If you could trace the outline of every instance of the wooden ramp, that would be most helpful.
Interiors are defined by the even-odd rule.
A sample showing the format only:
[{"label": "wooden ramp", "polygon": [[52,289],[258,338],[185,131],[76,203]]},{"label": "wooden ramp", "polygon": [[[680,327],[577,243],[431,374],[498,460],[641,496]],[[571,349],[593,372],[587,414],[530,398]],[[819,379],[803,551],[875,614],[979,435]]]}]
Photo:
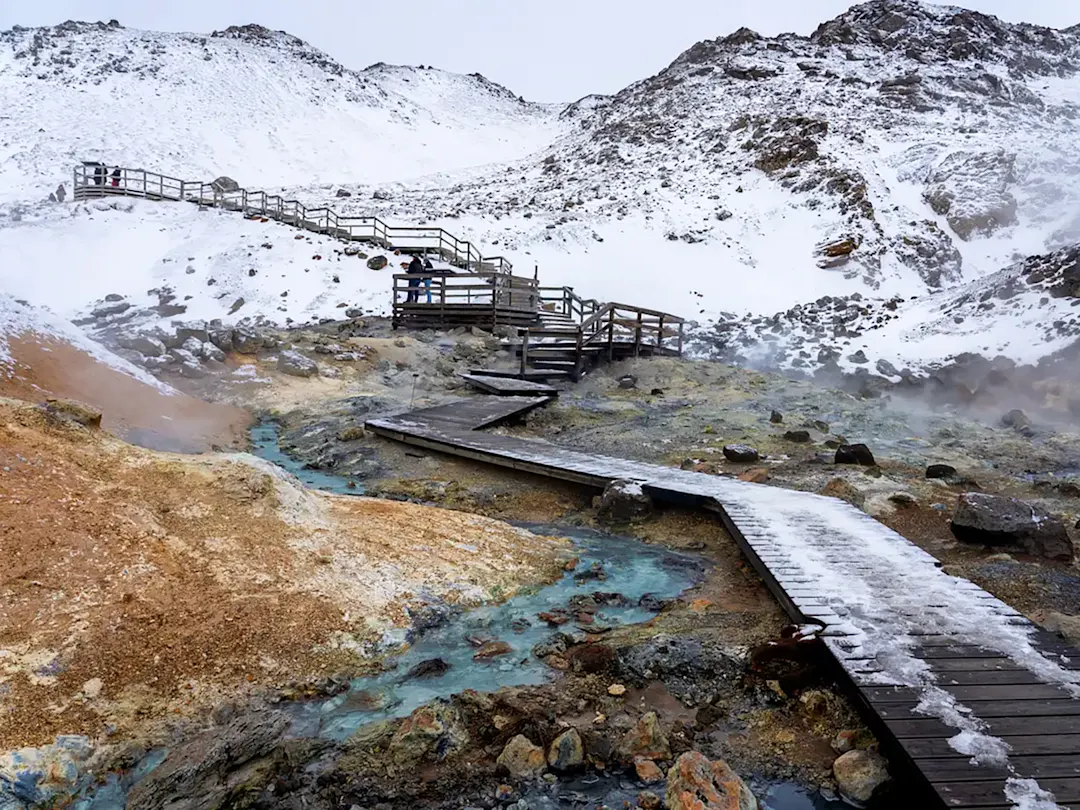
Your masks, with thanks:
[{"label": "wooden ramp", "polygon": [[458,375],[475,388],[485,393],[501,396],[536,396],[555,397],[558,393],[557,389],[545,383],[522,379],[469,373]]},{"label": "wooden ramp", "polygon": [[477,460],[600,488],[617,479],[635,480],[654,498],[704,507],[716,513],[794,622],[820,624],[819,636],[830,651],[891,762],[907,773],[895,775],[924,793],[934,807],[1005,810],[1045,791],[1054,801],[1022,806],[1080,809],[1080,652],[1041,630],[1003,602],[968,581],[945,574],[932,556],[854,507],[837,499],[616,458],[580,453],[541,441],[484,433],[478,429],[513,417],[549,400],[483,397],[394,417],[369,420],[367,428],[384,437]]}]

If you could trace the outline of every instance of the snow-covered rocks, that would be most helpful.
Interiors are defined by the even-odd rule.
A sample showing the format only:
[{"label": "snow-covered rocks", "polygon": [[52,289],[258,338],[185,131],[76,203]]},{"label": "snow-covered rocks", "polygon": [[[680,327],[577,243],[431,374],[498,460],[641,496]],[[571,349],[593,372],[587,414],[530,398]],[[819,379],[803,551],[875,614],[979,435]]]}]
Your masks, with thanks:
[{"label": "snow-covered rocks", "polygon": [[1001,545],[1013,545],[1023,547],[1028,553],[1053,559],[1072,561],[1074,550],[1065,525],[1040,507],[1016,499],[983,493],[970,492],[961,495],[951,525],[953,534],[963,542],[994,546]]},{"label": "snow-covered rocks", "polygon": [[1003,150],[976,153],[958,152],[948,155],[930,177],[924,195],[934,212],[945,217],[953,231],[964,241],[969,241],[977,235],[991,235],[998,229],[1016,224],[1018,203],[1010,189],[1016,182],[1016,156]]},{"label": "snow-covered rocks", "polygon": [[652,515],[653,507],[652,500],[644,491],[639,482],[621,479],[613,481],[607,485],[599,499],[598,510],[598,518],[611,523],[625,523]]},{"label": "snow-covered rocks", "polygon": [[876,791],[890,779],[885,759],[875,751],[865,750],[854,750],[843,754],[833,763],[833,771],[842,795],[859,806],[863,806],[870,801]]},{"label": "snow-covered rocks", "polygon": [[300,377],[310,377],[319,374],[319,368],[316,362],[294,350],[287,350],[280,352],[277,363],[277,369],[286,375]]}]

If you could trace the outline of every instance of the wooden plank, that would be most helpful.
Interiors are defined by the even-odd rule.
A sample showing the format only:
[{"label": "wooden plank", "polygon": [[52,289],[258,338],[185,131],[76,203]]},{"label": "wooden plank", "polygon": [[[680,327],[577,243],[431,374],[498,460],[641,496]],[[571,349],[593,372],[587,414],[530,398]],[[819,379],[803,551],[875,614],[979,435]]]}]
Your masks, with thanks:
[{"label": "wooden plank", "polygon": [[[979,781],[992,778],[1005,779],[1014,774],[1005,768],[972,766],[969,756],[955,755],[947,758],[919,760],[919,768],[925,777],[932,782]],[[1080,776],[1080,758],[1068,755],[1038,755],[1036,756],[1010,756],[1009,763],[1020,777],[1040,779],[1044,778]]]},{"label": "wooden plank", "polygon": [[[1010,756],[1045,754],[1074,756],[1080,759],[1080,734],[1045,736],[1041,735],[1013,736],[1002,738],[1011,748]],[[949,746],[948,737],[912,739],[901,741],[902,746],[913,759],[946,757],[957,752]]]},{"label": "wooden plank", "polygon": [[[1080,735],[1080,716],[1036,716],[1029,715],[1016,717],[983,718],[987,724],[989,733],[999,737],[1036,734],[1071,734]],[[886,724],[896,737],[901,740],[934,737],[948,738],[956,734],[958,730],[930,717],[913,717],[909,719],[887,719]]]},{"label": "wooden plank", "polygon": [[484,375],[463,374],[458,375],[470,384],[484,391],[500,396],[515,396],[525,394],[543,396],[557,396],[558,391],[551,386],[543,383],[511,377],[503,377]]},{"label": "wooden plank", "polygon": [[[1046,685],[1029,685],[1021,687],[1002,685],[986,685],[982,686],[954,686],[946,690],[963,702],[979,700],[1041,700],[1070,699],[1069,694],[1056,686]],[[890,687],[866,687],[861,690],[865,697],[873,704],[903,703],[909,704],[917,701],[918,690]]]},{"label": "wooden plank", "polygon": [[[985,720],[1002,717],[1045,716],[1080,716],[1080,701],[1067,697],[1058,699],[1013,701],[965,701],[964,705],[975,715]],[[909,703],[885,704],[881,703],[875,704],[875,710],[884,720],[909,718],[919,716],[914,711],[916,704],[913,700]]]},{"label": "wooden plank", "polygon": [[[1007,807],[1012,806],[1005,796],[1003,779],[978,781],[940,782],[933,784],[936,790],[949,807],[985,807],[1001,804]],[[1080,802],[1080,779],[1067,777],[1039,779],[1039,787],[1052,793],[1057,803]]]}]

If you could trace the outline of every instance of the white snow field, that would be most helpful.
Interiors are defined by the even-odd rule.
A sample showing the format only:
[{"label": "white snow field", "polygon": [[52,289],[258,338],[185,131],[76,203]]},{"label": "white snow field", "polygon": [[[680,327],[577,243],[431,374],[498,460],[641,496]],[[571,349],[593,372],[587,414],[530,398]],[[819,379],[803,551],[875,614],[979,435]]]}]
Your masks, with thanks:
[{"label": "white snow field", "polygon": [[[1041,296],[1020,295],[1024,304],[965,319],[941,316],[983,280],[1024,258],[1080,242],[1080,159],[1074,144],[1080,105],[1080,31],[1055,31],[913,0],[873,0],[825,23],[810,37],[788,35],[767,39],[745,30],[695,44],[662,71],[610,97],[591,96],[566,106],[529,104],[490,80],[420,67],[375,66],[354,72],[291,35],[248,25],[209,35],[156,33],[88,22],[0,32],[0,285],[71,316],[108,293],[141,294],[162,283],[171,284],[190,312],[229,319],[259,315],[281,323],[331,315],[340,302],[385,312],[390,275],[351,271],[335,285],[305,252],[330,251],[318,239],[250,258],[253,227],[234,215],[200,214],[176,205],[139,203],[124,211],[87,213],[69,202],[48,213],[38,206],[79,160],[90,159],[202,181],[226,174],[248,189],[263,189],[354,216],[376,215],[396,225],[438,224],[530,274],[537,264],[543,284],[572,286],[584,296],[650,306],[706,323],[750,315],[770,318],[766,334],[748,327],[746,356],[772,357],[801,330],[780,314],[825,296],[904,299],[888,327],[835,341],[840,354],[860,348],[899,367],[933,365],[965,351],[996,351],[1029,363],[1061,347],[1066,338],[1029,329],[1042,317],[1060,320],[1071,299],[1044,304]],[[184,276],[188,256],[197,257],[194,276]],[[246,277],[248,259],[266,268]],[[247,303],[230,317],[236,296]]]}]

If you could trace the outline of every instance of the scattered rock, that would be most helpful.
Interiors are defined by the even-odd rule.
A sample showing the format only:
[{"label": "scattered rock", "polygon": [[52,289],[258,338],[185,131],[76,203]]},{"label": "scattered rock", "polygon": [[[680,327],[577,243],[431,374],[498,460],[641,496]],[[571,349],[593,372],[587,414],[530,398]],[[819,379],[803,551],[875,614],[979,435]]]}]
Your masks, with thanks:
[{"label": "scattered rock", "polygon": [[984,545],[1019,545],[1031,554],[1068,562],[1073,559],[1074,550],[1065,525],[1058,519],[1039,507],[1017,499],[982,493],[969,492],[961,495],[951,525],[952,533],[962,542]]},{"label": "scattered rock", "polygon": [[78,424],[91,429],[100,429],[102,418],[101,411],[73,400],[54,398],[47,398],[44,410],[49,416]]},{"label": "scattered rock", "polygon": [[832,479],[817,493],[824,496],[839,498],[861,509],[865,506],[866,498],[865,494],[860,491],[844,479],[838,477]]},{"label": "scattered rock", "polygon": [[392,762],[403,767],[413,767],[420,762],[437,758],[442,759],[465,747],[469,741],[469,734],[461,718],[447,700],[439,699],[416,709],[399,725],[387,747],[387,752]]},{"label": "scattered rock", "polygon": [[668,810],[757,810],[758,802],[744,781],[723,761],[711,762],[696,750],[682,754],[669,771],[665,805]]},{"label": "scattered rock", "polygon": [[239,327],[233,330],[232,337],[235,351],[244,354],[256,354],[260,349],[264,348],[266,342],[263,336],[251,329],[244,327]]},{"label": "scattered rock", "polygon": [[439,677],[445,674],[453,665],[440,658],[433,658],[418,663],[409,670],[404,677],[405,680]]},{"label": "scattered rock", "polygon": [[293,350],[286,350],[279,354],[277,365],[278,370],[287,375],[307,378],[317,375],[319,371],[318,365],[311,359]]},{"label": "scattered rock", "polygon": [[873,455],[869,448],[864,444],[846,444],[837,448],[835,456],[835,464],[846,464],[872,467],[877,465]]},{"label": "scattered rock", "polygon": [[549,749],[547,760],[549,767],[559,771],[564,771],[584,765],[584,750],[581,737],[577,729],[571,728],[558,735],[553,741]]},{"label": "scattered rock", "polygon": [[641,810],[663,810],[663,800],[656,794],[650,791],[643,791],[637,795],[636,801]]},{"label": "scattered rock", "polygon": [[535,778],[540,776],[545,769],[546,762],[543,750],[523,735],[517,735],[509,741],[497,758],[497,765],[504,767],[514,778]]},{"label": "scattered rock", "polygon": [[241,296],[236,299],[232,304],[229,310],[229,315],[233,315],[246,304],[245,298]]},{"label": "scattered rock", "polygon": [[123,338],[119,341],[119,345],[124,348],[136,351],[147,357],[159,357],[165,354],[166,350],[165,344],[159,340],[148,335],[133,336],[135,337]]},{"label": "scattered rock", "polygon": [[340,188],[335,191],[335,196],[339,198],[348,198],[352,196],[351,192],[345,189]]},{"label": "scattered rock", "polygon": [[832,741],[832,747],[837,753],[842,754],[852,751],[855,747],[856,732],[849,730],[841,730]]},{"label": "scattered rock", "polygon": [[1013,428],[1019,430],[1031,426],[1031,420],[1023,410],[1015,409],[1010,411],[1003,416],[1001,421],[1004,426]]},{"label": "scattered rock", "polygon": [[209,334],[206,322],[197,321],[177,327],[176,331],[177,339],[183,344],[188,340],[193,338],[201,344],[209,341]]},{"label": "scattered rock", "polygon": [[580,644],[569,650],[567,657],[569,665],[575,672],[590,674],[603,672],[609,669],[615,660],[615,652],[605,644]]},{"label": "scattered rock", "polygon": [[609,685],[607,690],[608,694],[616,697],[624,695],[627,691],[625,685],[616,683]]},{"label": "scattered rock", "polygon": [[598,510],[598,518],[609,523],[624,523],[649,517],[653,512],[653,501],[644,491],[639,482],[623,479],[619,479],[608,484],[600,498]]},{"label": "scattered rock", "polygon": [[811,441],[811,437],[809,432],[805,430],[786,431],[783,438],[788,441],[795,443],[807,443]]},{"label": "scattered rock", "polygon": [[1059,633],[1063,638],[1075,647],[1080,648],[1080,616],[1075,616],[1058,613],[1050,613],[1042,625],[1052,632]]},{"label": "scattered rock", "polygon": [[637,377],[628,374],[618,378],[617,382],[619,389],[632,389],[636,387],[637,383]]},{"label": "scattered rock", "polygon": [[234,351],[233,331],[228,329],[212,330],[209,335],[209,343],[215,346],[223,352],[228,353]]},{"label": "scattered rock", "polygon": [[96,308],[91,311],[91,315],[96,318],[102,318],[120,314],[125,312],[132,307],[132,304],[127,302],[116,302],[103,305]]},{"label": "scattered rock", "polygon": [[932,464],[927,467],[925,474],[926,479],[951,479],[957,477],[957,470],[950,465],[944,464]]},{"label": "scattered rock", "polygon": [[760,455],[756,449],[747,445],[739,444],[731,444],[723,447],[723,454],[728,461],[743,463],[751,463],[760,460]]},{"label": "scattered rock", "polygon": [[639,757],[634,760],[635,771],[639,780],[645,784],[655,784],[663,781],[664,775],[660,768],[651,760]]},{"label": "scattered rock", "polygon": [[485,643],[477,649],[473,656],[473,660],[479,661],[483,660],[487,660],[507,654],[514,651],[510,644],[504,641],[494,640]]},{"label": "scattered rock", "polygon": [[773,410],[770,415],[770,422],[773,424],[779,424],[783,422],[783,416],[780,411]]},{"label": "scattered rock", "polygon": [[762,484],[767,483],[770,478],[769,470],[762,467],[751,469],[741,473],[737,477],[739,480],[751,483]]},{"label": "scattered rock", "polygon": [[648,712],[640,718],[633,728],[624,734],[617,747],[617,752],[622,761],[629,764],[639,758],[649,760],[667,760],[671,758],[671,749],[667,738],[660,726],[656,712]]},{"label": "scattered rock", "polygon": [[374,255],[367,260],[366,266],[372,270],[382,270],[387,266],[389,262],[386,256],[379,254],[381,255]]},{"label": "scattered rock", "polygon": [[365,428],[361,425],[355,425],[343,429],[337,433],[338,441],[347,442],[360,440],[366,438],[366,433]]},{"label": "scattered rock", "polygon": [[861,806],[870,801],[874,794],[889,778],[887,764],[884,758],[875,751],[865,750],[854,750],[843,754],[833,763],[833,772],[843,796]]},{"label": "scattered rock", "polygon": [[918,501],[914,496],[907,492],[900,491],[893,493],[888,496],[888,501],[902,508],[910,508],[918,505]]}]

